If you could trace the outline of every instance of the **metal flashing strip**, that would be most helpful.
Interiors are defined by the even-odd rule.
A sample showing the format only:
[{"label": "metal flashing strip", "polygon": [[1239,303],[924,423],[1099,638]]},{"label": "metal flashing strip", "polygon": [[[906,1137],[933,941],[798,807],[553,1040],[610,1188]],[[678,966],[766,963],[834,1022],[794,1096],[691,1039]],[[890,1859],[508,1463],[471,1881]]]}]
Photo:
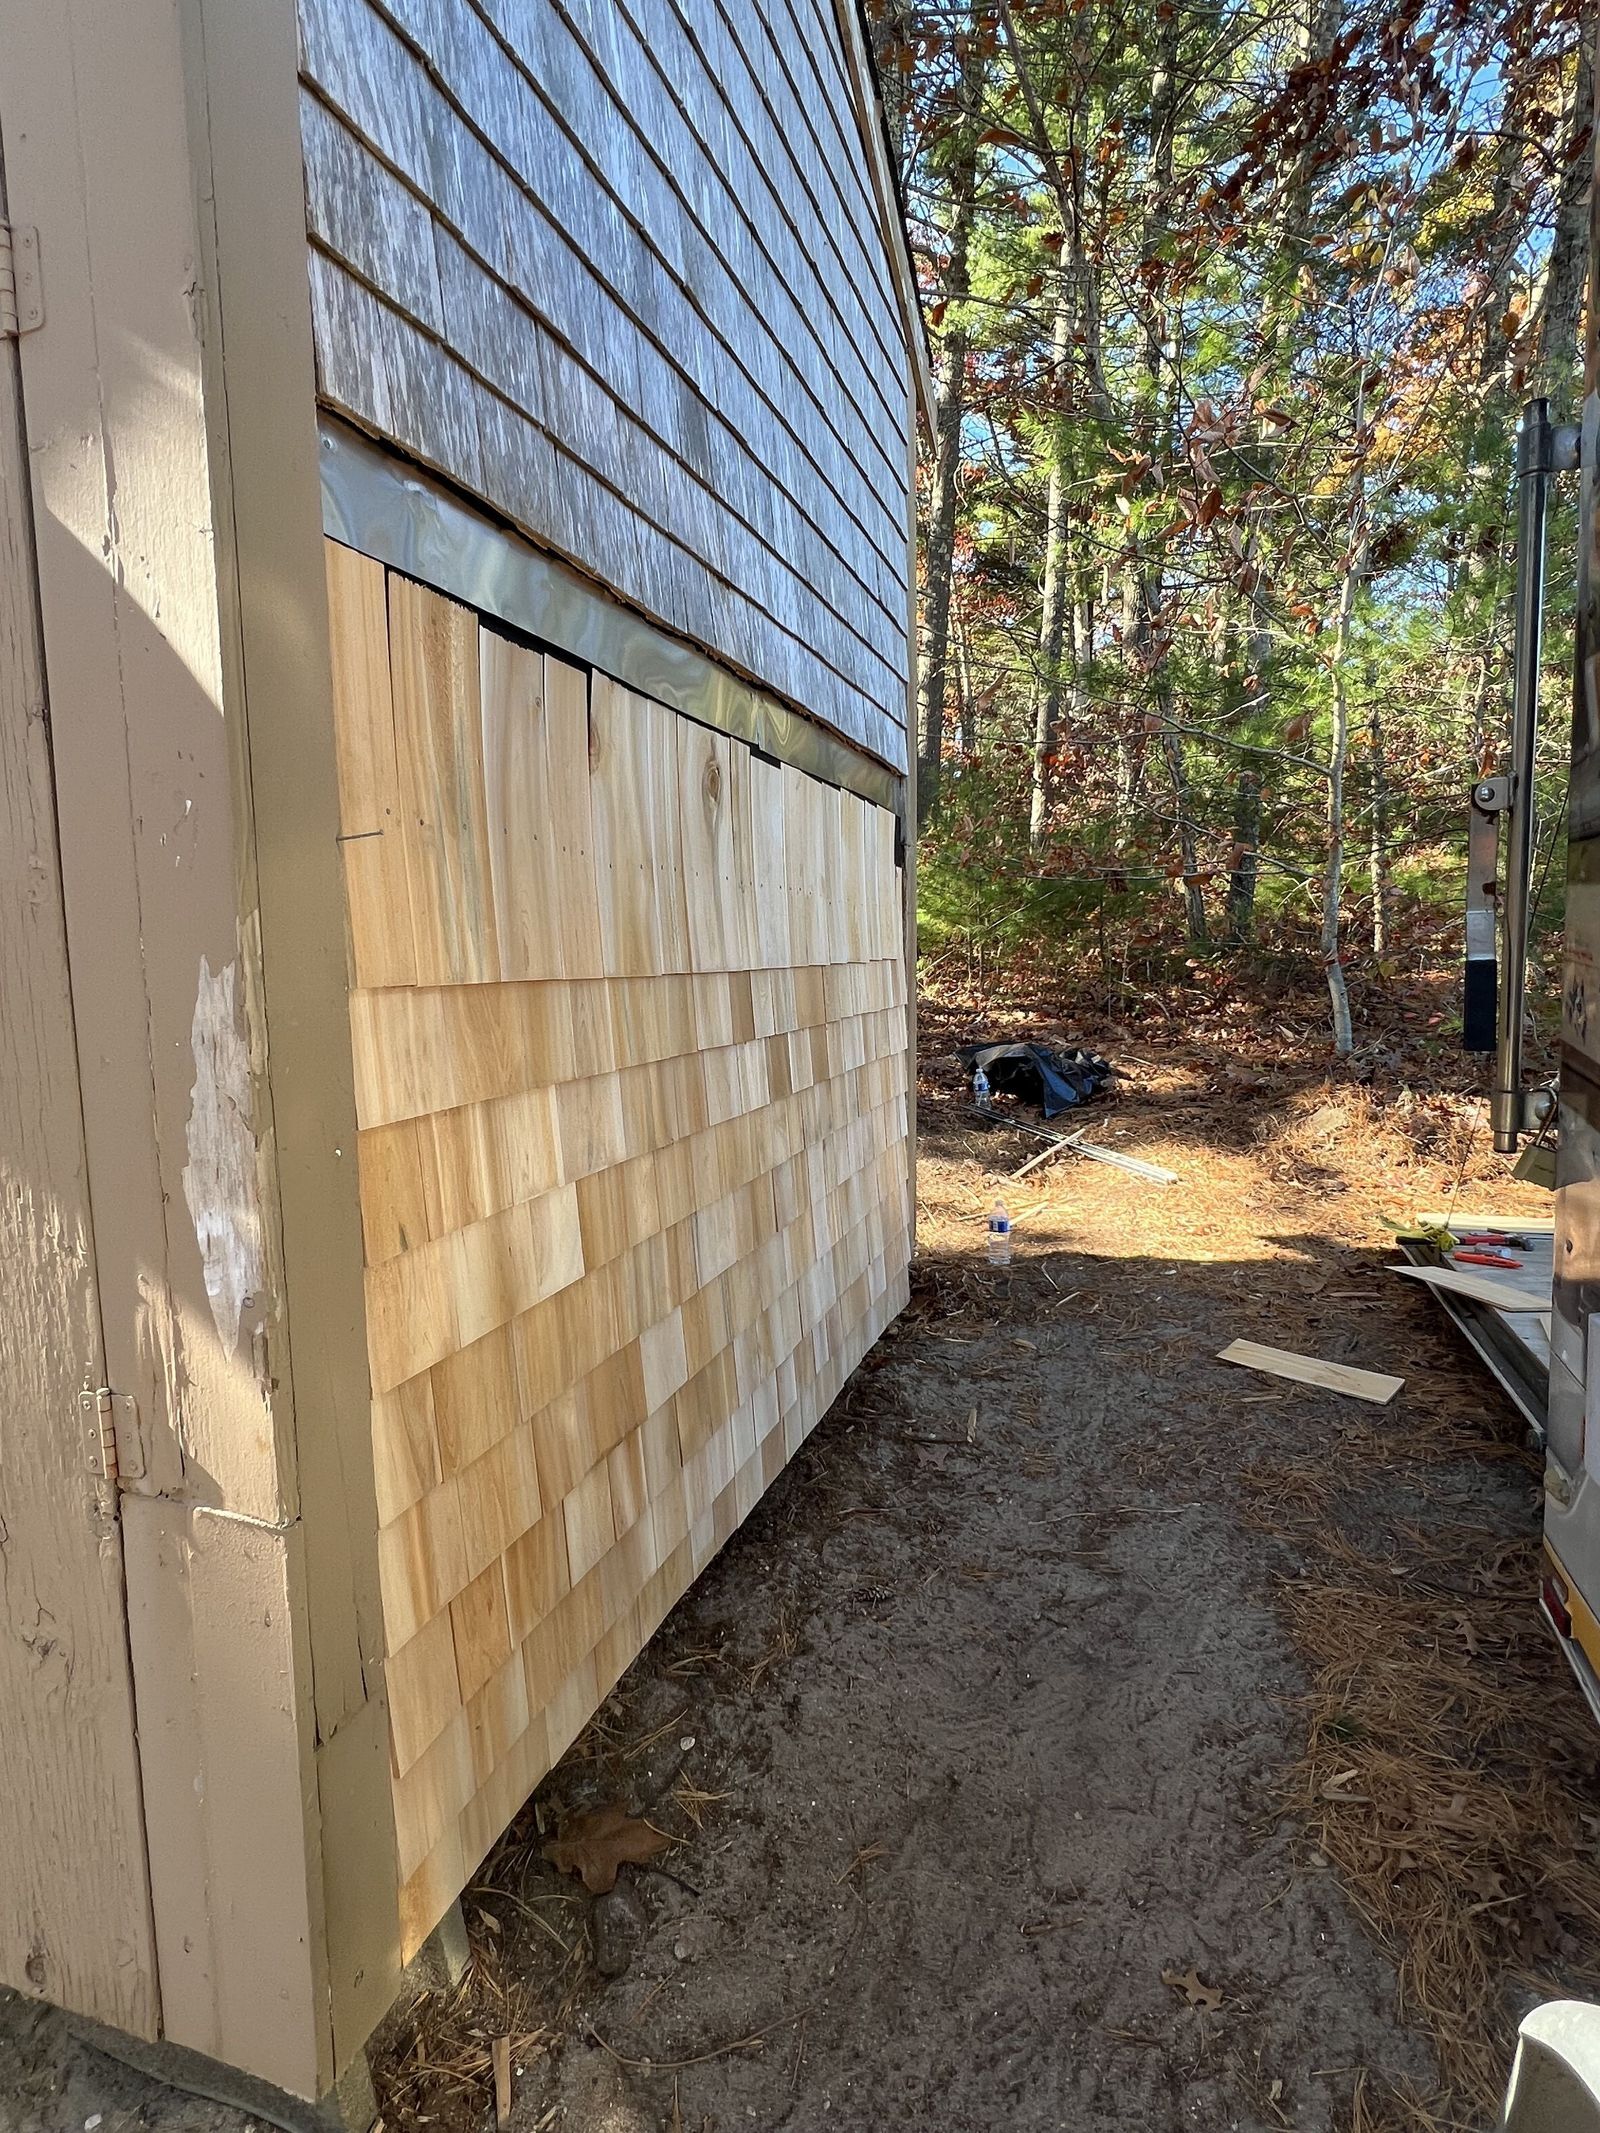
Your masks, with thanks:
[{"label": "metal flashing strip", "polygon": [[327,536],[451,597],[653,700],[898,815],[905,791],[905,776],[809,717],[772,697],[590,585],[576,570],[534,548],[522,535],[467,504],[439,481],[325,413],[319,422],[323,524]]}]

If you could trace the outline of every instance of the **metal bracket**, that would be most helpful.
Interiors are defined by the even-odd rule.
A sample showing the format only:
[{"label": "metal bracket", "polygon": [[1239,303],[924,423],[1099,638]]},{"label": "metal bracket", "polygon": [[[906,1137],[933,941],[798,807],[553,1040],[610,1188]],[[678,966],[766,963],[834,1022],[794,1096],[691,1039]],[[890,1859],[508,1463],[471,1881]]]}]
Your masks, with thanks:
[{"label": "metal bracket", "polygon": [[42,326],[45,320],[37,229],[0,222],[0,338],[17,338]]},{"label": "metal bracket", "polygon": [[125,1483],[142,1478],[145,1471],[142,1443],[138,1431],[137,1403],[131,1395],[117,1395],[105,1387],[79,1394],[79,1404],[84,1426],[84,1448],[87,1471],[100,1482]]}]

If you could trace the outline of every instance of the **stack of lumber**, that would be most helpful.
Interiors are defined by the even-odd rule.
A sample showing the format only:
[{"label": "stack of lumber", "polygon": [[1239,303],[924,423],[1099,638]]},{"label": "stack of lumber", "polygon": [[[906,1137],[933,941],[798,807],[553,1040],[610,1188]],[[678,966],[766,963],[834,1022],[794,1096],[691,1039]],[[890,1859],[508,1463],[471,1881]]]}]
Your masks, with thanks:
[{"label": "stack of lumber", "polygon": [[412,1952],[665,1614],[798,1447],[907,1294],[910,1212],[905,975],[892,817],[610,682],[498,634],[475,614],[331,542],[328,553],[381,1567],[405,1951]]}]

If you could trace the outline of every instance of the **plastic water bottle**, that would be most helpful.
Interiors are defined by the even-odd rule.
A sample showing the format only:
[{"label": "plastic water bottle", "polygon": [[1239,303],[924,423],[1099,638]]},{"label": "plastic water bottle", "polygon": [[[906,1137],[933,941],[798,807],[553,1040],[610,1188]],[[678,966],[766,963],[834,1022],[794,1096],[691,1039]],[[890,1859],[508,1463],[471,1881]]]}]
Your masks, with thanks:
[{"label": "plastic water bottle", "polygon": [[990,1107],[991,1098],[989,1081],[983,1066],[977,1065],[974,1070],[972,1081],[972,1093],[974,1105],[978,1108],[985,1110]]},{"label": "plastic water bottle", "polygon": [[1003,1201],[997,1200],[988,1220],[987,1253],[989,1263],[994,1266],[1010,1266],[1012,1249],[1011,1222]]}]

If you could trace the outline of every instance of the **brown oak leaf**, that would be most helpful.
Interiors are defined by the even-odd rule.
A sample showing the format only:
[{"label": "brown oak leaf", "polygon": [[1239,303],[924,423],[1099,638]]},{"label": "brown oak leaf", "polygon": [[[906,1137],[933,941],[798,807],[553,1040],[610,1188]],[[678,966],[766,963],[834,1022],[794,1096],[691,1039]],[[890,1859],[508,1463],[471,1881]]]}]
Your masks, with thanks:
[{"label": "brown oak leaf", "polygon": [[1160,1973],[1162,1982],[1183,1993],[1189,2006],[1211,2012],[1219,2011],[1223,2003],[1222,1988],[1207,1984],[1201,1978],[1192,1964],[1186,1972],[1178,1973],[1175,1969],[1165,1968]]},{"label": "brown oak leaf", "polygon": [[558,1835],[544,1846],[544,1855],[558,1871],[579,1875],[590,1893],[603,1894],[614,1888],[621,1864],[645,1865],[674,1840],[616,1805],[570,1815],[563,1820]]}]

